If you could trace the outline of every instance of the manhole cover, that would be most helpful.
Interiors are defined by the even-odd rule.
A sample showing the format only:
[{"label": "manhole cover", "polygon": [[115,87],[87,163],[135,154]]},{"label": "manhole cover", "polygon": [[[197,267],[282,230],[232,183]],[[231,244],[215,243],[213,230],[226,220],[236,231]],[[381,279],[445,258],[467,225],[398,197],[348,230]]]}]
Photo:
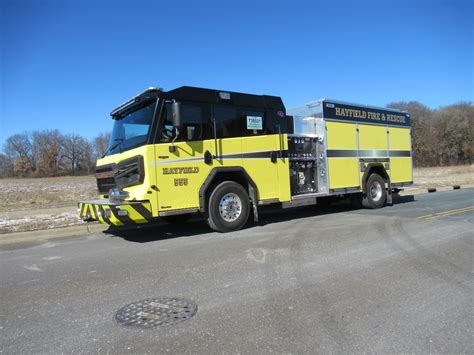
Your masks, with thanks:
[{"label": "manhole cover", "polygon": [[146,299],[141,301],[129,304],[118,310],[115,316],[116,320],[121,324],[125,326],[132,326],[142,328],[151,328],[159,326],[163,327],[172,325],[192,318],[197,313],[197,305],[193,301],[186,299],[171,297],[164,297],[162,298]]}]

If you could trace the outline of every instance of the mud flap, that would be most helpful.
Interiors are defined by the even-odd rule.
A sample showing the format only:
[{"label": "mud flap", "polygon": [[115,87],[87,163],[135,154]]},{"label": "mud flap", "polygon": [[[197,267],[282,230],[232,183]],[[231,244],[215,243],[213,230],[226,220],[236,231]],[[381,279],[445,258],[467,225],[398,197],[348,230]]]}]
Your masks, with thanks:
[{"label": "mud flap", "polygon": [[258,205],[257,201],[256,192],[254,188],[249,184],[249,195],[251,202],[253,211],[254,221],[254,222],[258,222],[259,221],[258,210]]},{"label": "mud flap", "polygon": [[387,193],[386,204],[391,206],[393,205],[393,201],[392,190],[390,180],[385,184],[385,185]]}]

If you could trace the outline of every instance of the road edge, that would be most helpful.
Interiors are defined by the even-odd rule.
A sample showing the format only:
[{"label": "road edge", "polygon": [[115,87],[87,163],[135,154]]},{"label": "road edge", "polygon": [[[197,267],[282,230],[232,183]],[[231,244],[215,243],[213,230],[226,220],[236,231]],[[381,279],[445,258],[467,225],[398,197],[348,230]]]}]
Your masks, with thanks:
[{"label": "road edge", "polygon": [[64,227],[32,231],[17,232],[11,233],[0,234],[0,246],[4,245],[28,242],[42,240],[49,240],[59,238],[74,236],[81,236],[91,234],[105,232],[109,227],[109,226],[97,223],[87,224]]}]

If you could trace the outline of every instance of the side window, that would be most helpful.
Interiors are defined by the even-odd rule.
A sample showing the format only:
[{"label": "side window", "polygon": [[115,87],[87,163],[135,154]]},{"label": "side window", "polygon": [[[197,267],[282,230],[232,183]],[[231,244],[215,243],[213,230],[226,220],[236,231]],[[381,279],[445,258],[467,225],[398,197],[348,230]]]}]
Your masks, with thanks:
[{"label": "side window", "polygon": [[228,106],[216,106],[214,108],[213,114],[216,124],[217,137],[221,138],[240,137],[265,134],[264,113],[263,111],[259,111]]},{"label": "side window", "polygon": [[233,107],[214,106],[213,116],[215,120],[216,124],[217,138],[223,138],[236,137],[241,136],[242,127],[241,126],[240,118],[237,114],[237,110]]},{"label": "side window", "polygon": [[[175,142],[186,141],[193,141],[205,139],[209,134],[210,129],[209,122],[209,117],[208,113],[203,105],[182,103],[182,113],[181,111],[183,127],[179,131],[178,137],[176,137]],[[171,114],[171,104],[167,103],[165,107],[164,122],[160,134],[160,142],[171,142],[175,137],[176,131],[173,126]]]},{"label": "side window", "polygon": [[267,134],[289,133],[293,133],[289,127],[293,127],[293,124],[290,118],[283,113],[285,112],[278,110],[268,110],[266,118],[266,128]]}]

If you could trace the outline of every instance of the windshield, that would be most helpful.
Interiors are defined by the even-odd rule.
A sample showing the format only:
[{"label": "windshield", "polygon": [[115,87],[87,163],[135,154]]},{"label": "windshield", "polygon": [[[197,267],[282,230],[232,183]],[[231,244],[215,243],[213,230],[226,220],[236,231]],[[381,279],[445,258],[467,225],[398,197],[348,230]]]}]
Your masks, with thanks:
[{"label": "windshield", "polygon": [[154,101],[149,104],[120,118],[115,121],[106,156],[118,153],[146,144],[148,135],[151,125],[156,101]]}]

